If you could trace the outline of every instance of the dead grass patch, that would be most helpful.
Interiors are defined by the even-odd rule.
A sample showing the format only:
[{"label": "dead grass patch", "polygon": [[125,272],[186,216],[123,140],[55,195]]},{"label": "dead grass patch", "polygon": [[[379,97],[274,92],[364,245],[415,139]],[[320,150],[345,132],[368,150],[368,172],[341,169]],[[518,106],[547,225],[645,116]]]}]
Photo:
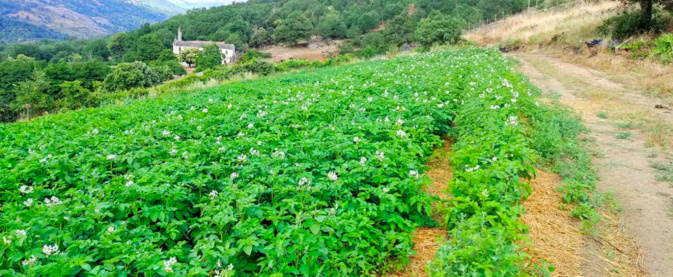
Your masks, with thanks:
[{"label": "dead grass patch", "polygon": [[480,45],[507,44],[517,44],[521,45],[542,44],[548,43],[554,40],[562,40],[577,43],[579,38],[593,32],[593,28],[601,24],[603,20],[616,14],[624,7],[617,1],[602,1],[585,1],[565,9],[553,9],[549,11],[539,11],[533,10],[516,15],[467,33],[464,38]]},{"label": "dead grass patch", "polygon": [[580,276],[581,272],[583,236],[577,226],[577,220],[572,217],[567,210],[563,210],[560,205],[562,196],[556,189],[562,185],[560,177],[553,174],[538,170],[538,177],[531,181],[532,193],[524,203],[526,211],[522,217],[523,223],[529,226],[529,236],[532,243],[525,248],[525,252],[530,255],[533,262],[544,260],[551,263],[556,269],[553,276]]}]

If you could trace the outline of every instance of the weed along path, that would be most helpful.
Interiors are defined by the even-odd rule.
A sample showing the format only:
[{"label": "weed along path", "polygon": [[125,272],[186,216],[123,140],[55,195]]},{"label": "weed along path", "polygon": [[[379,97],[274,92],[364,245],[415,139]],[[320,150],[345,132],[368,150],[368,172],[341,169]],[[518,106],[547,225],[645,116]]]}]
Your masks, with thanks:
[{"label": "weed along path", "polygon": [[[607,215],[603,216],[602,232],[595,238],[586,239],[583,257],[582,276],[641,276],[645,275],[666,277],[673,276],[673,219],[670,214],[673,196],[673,189],[668,183],[657,181],[658,171],[650,166],[659,161],[664,150],[658,146],[668,146],[670,127],[673,123],[673,115],[654,109],[659,99],[641,94],[628,88],[628,84],[617,83],[601,73],[577,65],[566,63],[546,55],[530,53],[520,53],[513,56],[520,61],[520,70],[550,98],[555,98],[581,114],[583,122],[591,130],[588,139],[595,143],[595,153],[592,161],[599,174],[598,192],[613,192],[622,210],[617,217]],[[642,248],[642,257],[637,257],[638,246],[626,238],[631,236]],[[639,271],[640,263],[647,273]]]}]

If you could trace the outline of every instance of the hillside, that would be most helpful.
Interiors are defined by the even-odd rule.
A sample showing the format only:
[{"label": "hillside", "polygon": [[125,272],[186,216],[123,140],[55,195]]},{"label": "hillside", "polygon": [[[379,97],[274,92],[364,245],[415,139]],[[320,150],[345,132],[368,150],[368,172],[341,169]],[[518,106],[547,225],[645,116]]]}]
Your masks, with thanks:
[{"label": "hillside", "polygon": [[206,8],[218,6],[229,5],[235,3],[240,3],[248,1],[246,0],[165,0],[185,9],[202,8]]},{"label": "hillside", "polygon": [[[96,1],[76,0],[65,0],[61,1],[49,0],[0,0],[0,14],[3,24],[2,32],[7,35],[0,37],[0,43],[17,42],[34,40],[42,38],[65,38],[69,36],[84,39],[99,37],[118,32],[128,31],[138,28],[141,24],[149,22],[158,22],[166,19],[184,10],[172,4],[156,0],[100,0]],[[22,31],[28,28],[32,31]],[[36,27],[27,27],[29,24]]]}]

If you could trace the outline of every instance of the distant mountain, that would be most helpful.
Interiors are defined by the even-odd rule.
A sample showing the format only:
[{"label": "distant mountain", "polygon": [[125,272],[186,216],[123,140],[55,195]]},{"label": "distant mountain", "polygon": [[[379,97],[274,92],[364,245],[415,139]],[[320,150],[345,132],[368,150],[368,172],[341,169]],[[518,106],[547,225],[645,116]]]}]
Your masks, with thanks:
[{"label": "distant mountain", "polygon": [[134,5],[144,7],[156,12],[170,16],[172,16],[183,13],[188,9],[184,7],[176,5],[169,0],[123,0]]},{"label": "distant mountain", "polygon": [[206,8],[218,6],[229,5],[235,3],[240,3],[247,2],[247,0],[165,0],[171,2],[176,5],[187,9],[200,8]]},{"label": "distant mountain", "polygon": [[29,41],[44,38],[64,39],[69,36],[84,39],[99,37],[114,33],[136,29],[144,23],[152,23],[162,21],[173,15],[182,13],[185,9],[164,0],[0,0],[0,43]]}]

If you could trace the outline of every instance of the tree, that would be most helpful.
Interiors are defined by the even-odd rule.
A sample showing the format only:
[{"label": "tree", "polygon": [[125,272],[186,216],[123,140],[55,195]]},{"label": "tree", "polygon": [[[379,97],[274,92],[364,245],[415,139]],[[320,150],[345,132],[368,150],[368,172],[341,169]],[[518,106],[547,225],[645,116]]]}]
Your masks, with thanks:
[{"label": "tree", "polygon": [[27,80],[32,76],[34,71],[42,67],[41,63],[32,58],[27,57],[23,55],[19,55],[16,59],[9,59],[0,63],[0,119],[5,122],[15,120],[17,114],[16,114],[14,109],[12,109],[12,104],[16,98],[18,89],[16,85]]},{"label": "tree", "polygon": [[103,89],[106,91],[111,92],[128,90],[132,88],[147,88],[161,83],[161,79],[159,75],[142,62],[137,61],[132,63],[122,63],[117,66],[112,73],[109,74],[105,79],[103,83]]},{"label": "tree", "polygon": [[46,67],[43,72],[51,84],[48,93],[51,95],[56,95],[60,89],[60,86],[63,82],[75,80],[75,75],[71,67],[64,61],[60,61],[57,63],[53,63]]},{"label": "tree", "polygon": [[271,32],[268,32],[266,29],[262,28],[258,28],[256,29],[255,29],[252,36],[251,37],[250,42],[250,46],[254,47],[258,47],[268,45],[273,43],[273,38]]},{"label": "tree", "polygon": [[279,26],[275,29],[274,33],[275,39],[278,42],[285,43],[291,45],[296,45],[299,41],[304,40],[309,40],[314,31],[314,28],[312,23],[307,17],[302,14],[295,12],[286,19],[281,22]]},{"label": "tree", "polygon": [[358,38],[362,35],[362,31],[361,30],[357,25],[353,25],[352,27],[347,30],[347,38],[350,39],[354,39]]},{"label": "tree", "polygon": [[621,0],[627,2],[640,4],[642,12],[642,24],[646,26],[650,26],[652,25],[654,10],[654,4],[661,4],[665,8],[669,10],[673,10],[673,0]]},{"label": "tree", "polygon": [[162,50],[158,58],[158,60],[163,62],[170,61],[177,61],[177,57],[176,56],[171,49],[166,49]]},{"label": "tree", "polygon": [[445,16],[436,11],[428,17],[421,20],[415,33],[416,40],[426,47],[436,43],[455,43],[459,41],[461,33],[460,24],[457,20],[447,16]]},{"label": "tree", "polygon": [[72,110],[78,109],[84,107],[88,107],[93,106],[91,102],[91,95],[90,91],[82,87],[82,82],[78,80],[70,82],[65,82],[60,85],[61,95],[62,93],[63,97],[60,101],[61,107]]},{"label": "tree", "polygon": [[137,51],[141,61],[145,62],[154,60],[158,59],[161,52],[164,48],[163,43],[158,39],[156,35],[150,34],[141,37],[138,41],[137,47]]},{"label": "tree", "polygon": [[33,113],[34,114],[38,115],[53,109],[53,99],[48,95],[49,85],[45,73],[39,70],[35,70],[30,79],[17,84],[18,89],[14,106],[15,111],[25,111],[29,119]]},{"label": "tree", "polygon": [[226,42],[230,44],[234,44],[236,48],[236,50],[240,50],[242,51],[248,48],[247,39],[243,37],[237,33],[232,33],[227,37]]},{"label": "tree", "polygon": [[125,43],[124,33],[120,33],[112,36],[109,41],[108,45],[107,45],[114,60],[120,61],[124,59]]},{"label": "tree", "polygon": [[368,31],[376,28],[380,26],[381,24],[381,16],[375,11],[371,11],[362,15],[359,19],[358,25],[361,29],[362,30]]},{"label": "tree", "polygon": [[222,63],[223,56],[218,46],[214,44],[210,44],[205,46],[203,51],[198,53],[197,62],[198,68],[202,70],[205,69],[219,67]]},{"label": "tree", "polygon": [[395,45],[401,45],[406,43],[410,43],[413,41],[415,29],[415,22],[412,18],[405,15],[399,15],[394,18],[388,22],[384,30],[384,35],[388,44]]},{"label": "tree", "polygon": [[321,19],[321,21],[318,25],[317,30],[318,34],[324,37],[337,38],[342,38],[346,37],[347,28],[340,15],[336,13],[329,13]]},{"label": "tree", "polygon": [[92,59],[85,62],[71,64],[72,71],[75,76],[74,79],[81,81],[81,85],[86,89],[93,91],[95,82],[102,82],[109,73],[110,73],[111,69],[107,64],[100,60],[96,59]]},{"label": "tree", "polygon": [[106,60],[110,57],[111,54],[106,42],[104,39],[96,39],[87,43],[84,47],[83,52],[85,53],[91,58],[97,57]]},{"label": "tree", "polygon": [[178,56],[178,60],[181,62],[187,63],[191,69],[193,64],[196,64],[199,51],[199,50],[195,48],[188,48],[180,52]]}]

